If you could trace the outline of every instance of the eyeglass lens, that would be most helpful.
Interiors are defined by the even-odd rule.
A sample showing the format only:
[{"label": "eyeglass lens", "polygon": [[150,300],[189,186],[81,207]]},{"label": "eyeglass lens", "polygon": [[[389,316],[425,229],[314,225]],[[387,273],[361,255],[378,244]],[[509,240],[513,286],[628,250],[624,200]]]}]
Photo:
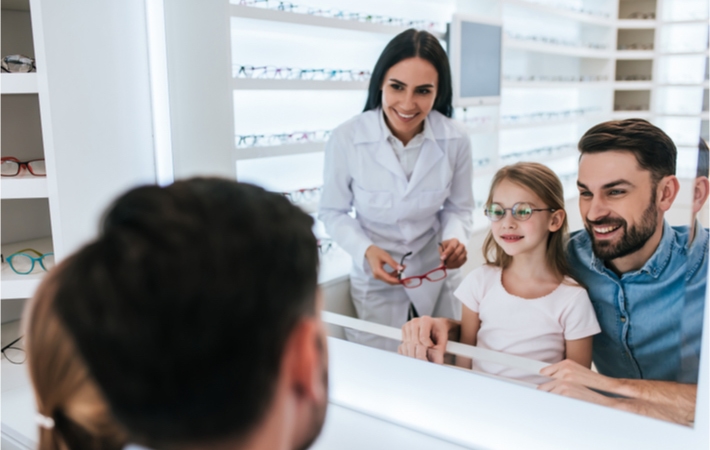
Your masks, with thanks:
[{"label": "eyeglass lens", "polygon": [[24,350],[20,348],[14,347],[8,347],[2,352],[6,359],[10,362],[14,364],[21,364],[25,362],[26,358],[26,354]]},{"label": "eyeglass lens", "polygon": [[[512,215],[516,220],[523,221],[529,219],[532,214],[533,210],[532,206],[526,203],[517,203],[510,208]],[[491,221],[495,222],[500,220],[505,217],[506,211],[507,209],[498,204],[492,203],[486,210],[486,214]]]}]

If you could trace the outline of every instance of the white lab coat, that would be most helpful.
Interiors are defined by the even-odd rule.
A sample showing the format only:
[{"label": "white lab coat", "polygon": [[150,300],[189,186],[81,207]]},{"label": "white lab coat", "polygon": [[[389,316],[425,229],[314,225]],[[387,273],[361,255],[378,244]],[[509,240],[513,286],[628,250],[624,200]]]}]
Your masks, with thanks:
[{"label": "white lab coat", "polygon": [[[399,262],[402,255],[410,251],[414,254],[405,260],[405,275],[421,275],[439,266],[438,241],[456,238],[466,246],[470,236],[474,204],[472,188],[473,173],[470,141],[464,127],[434,110],[429,113],[424,131],[425,138],[410,181],[406,176],[382,128],[381,109],[364,112],[334,129],[325,149],[324,182],[320,203],[319,218],[324,222],[327,233],[354,259],[351,277],[351,295],[358,314],[362,319],[397,327],[402,326],[406,320],[409,303],[413,303],[420,315],[434,315],[456,318],[460,315],[460,306],[451,293],[458,285],[457,271],[449,271],[446,282],[424,282],[420,287],[412,289],[389,285],[374,278],[364,255],[367,248],[373,244],[387,251]],[[349,214],[354,207],[356,218]]]}]

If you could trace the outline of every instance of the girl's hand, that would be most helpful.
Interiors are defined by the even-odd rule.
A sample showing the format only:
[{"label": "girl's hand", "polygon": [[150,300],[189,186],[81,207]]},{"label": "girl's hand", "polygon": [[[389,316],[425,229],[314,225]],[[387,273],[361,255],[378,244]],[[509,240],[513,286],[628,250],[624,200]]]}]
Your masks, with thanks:
[{"label": "girl's hand", "polygon": [[455,238],[453,238],[442,242],[439,248],[440,257],[442,261],[445,261],[445,267],[449,269],[455,269],[461,267],[467,260],[467,254],[466,247]]},{"label": "girl's hand", "polygon": [[[370,266],[374,278],[385,282],[392,285],[396,285],[400,283],[396,272],[404,270],[404,266],[400,266],[386,251],[372,244],[365,252],[365,256]],[[396,270],[392,272],[387,272],[384,268],[385,263]]]}]

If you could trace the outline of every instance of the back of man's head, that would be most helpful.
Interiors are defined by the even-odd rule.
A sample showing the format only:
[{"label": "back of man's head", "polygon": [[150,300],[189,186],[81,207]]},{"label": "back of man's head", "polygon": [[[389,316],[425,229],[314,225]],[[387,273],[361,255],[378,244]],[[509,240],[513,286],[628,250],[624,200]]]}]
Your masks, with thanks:
[{"label": "back of man's head", "polygon": [[586,153],[599,153],[609,151],[627,151],[633,153],[640,167],[651,172],[652,180],[656,183],[666,176],[675,175],[676,167],[677,150],[675,145],[668,135],[659,128],[642,119],[627,119],[610,121],[599,124],[588,130],[579,141],[578,148],[582,155]]},{"label": "back of man's head", "polygon": [[99,238],[68,259],[57,294],[56,307],[117,417],[144,444],[167,447],[245,436],[265,415],[273,399],[284,349],[290,333],[300,320],[315,315],[318,254],[316,240],[312,232],[313,219],[281,196],[251,185],[216,179],[191,179],[164,188],[151,186],[134,189],[119,198],[107,213]]}]

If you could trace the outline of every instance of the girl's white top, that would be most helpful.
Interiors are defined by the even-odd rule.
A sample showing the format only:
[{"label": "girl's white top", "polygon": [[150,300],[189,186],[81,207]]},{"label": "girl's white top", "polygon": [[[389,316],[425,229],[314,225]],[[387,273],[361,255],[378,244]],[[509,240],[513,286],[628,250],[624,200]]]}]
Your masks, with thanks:
[{"label": "girl's white top", "polygon": [[[471,310],[478,313],[481,323],[477,338],[477,347],[488,349],[550,363],[557,363],[565,358],[565,340],[575,340],[598,334],[601,330],[586,290],[568,278],[549,294],[536,299],[525,299],[508,293],[501,282],[502,269],[494,266],[484,265],[469,274],[454,293],[455,297]],[[541,381],[502,366],[474,361],[473,368],[487,373],[532,381]]]}]

